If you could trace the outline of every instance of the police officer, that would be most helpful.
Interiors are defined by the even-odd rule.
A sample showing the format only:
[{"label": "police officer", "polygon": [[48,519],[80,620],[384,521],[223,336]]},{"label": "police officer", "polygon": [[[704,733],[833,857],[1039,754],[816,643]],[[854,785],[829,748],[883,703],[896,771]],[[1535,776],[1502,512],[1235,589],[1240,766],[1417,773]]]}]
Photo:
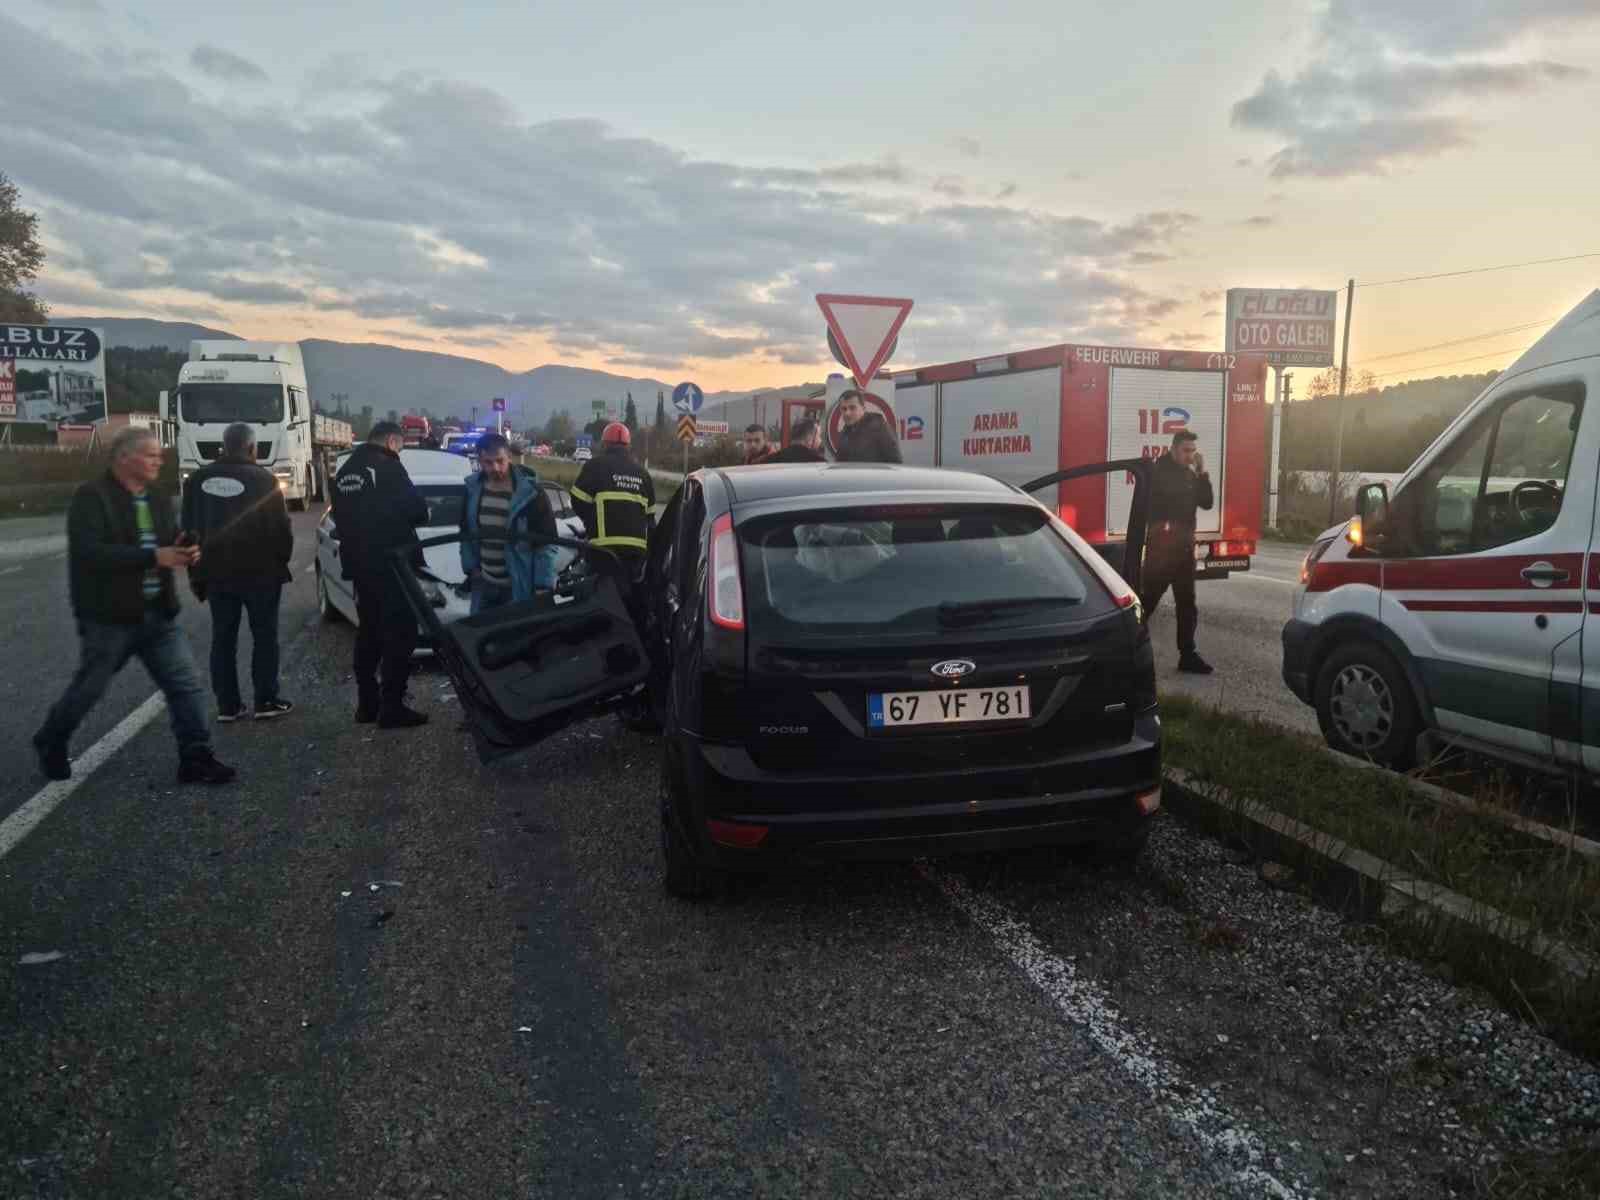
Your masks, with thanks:
[{"label": "police officer", "polygon": [[237,668],[238,635],[242,616],[248,616],[252,642],[253,716],[260,720],[288,715],[294,706],[279,695],[279,611],[283,584],[293,581],[288,567],[293,552],[293,533],[282,492],[274,476],[257,463],[254,428],[237,422],[224,429],[221,457],[189,478],[183,492],[183,527],[194,535],[202,551],[202,560],[188,572],[196,597],[210,603],[212,618],[211,680],[222,723],[244,718]]},{"label": "police officer", "polygon": [[575,513],[583,520],[591,544],[609,550],[621,560],[626,572],[620,584],[625,598],[643,564],[648,545],[651,510],[656,502],[650,473],[630,457],[631,434],[625,423],[611,422],[601,434],[601,454],[585,464],[571,491]]},{"label": "police officer", "polygon": [[343,577],[352,581],[359,622],[353,664],[358,690],[357,723],[377,722],[380,728],[405,728],[426,724],[428,717],[405,706],[405,688],[417,639],[417,622],[393,567],[389,550],[418,544],[415,527],[427,521],[428,509],[399,458],[405,439],[398,423],[376,422],[366,442],[350,454],[335,476],[331,506],[340,546]]},{"label": "police officer", "polygon": [[1213,488],[1194,432],[1183,429],[1174,435],[1169,453],[1156,460],[1152,473],[1142,604],[1147,621],[1170,585],[1177,609],[1177,642],[1180,672],[1209,676],[1214,670],[1196,651],[1195,638],[1198,622],[1195,588],[1195,546],[1196,508],[1210,510],[1214,504]]}]

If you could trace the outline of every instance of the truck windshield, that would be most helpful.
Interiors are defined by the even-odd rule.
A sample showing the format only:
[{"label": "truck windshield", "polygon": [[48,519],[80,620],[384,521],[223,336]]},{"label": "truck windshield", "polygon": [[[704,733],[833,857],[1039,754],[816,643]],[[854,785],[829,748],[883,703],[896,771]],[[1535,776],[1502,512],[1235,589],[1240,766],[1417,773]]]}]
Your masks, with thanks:
[{"label": "truck windshield", "polygon": [[283,387],[278,384],[213,383],[190,383],[180,390],[180,411],[183,422],[198,424],[226,424],[238,422],[255,424],[281,422],[283,413]]}]

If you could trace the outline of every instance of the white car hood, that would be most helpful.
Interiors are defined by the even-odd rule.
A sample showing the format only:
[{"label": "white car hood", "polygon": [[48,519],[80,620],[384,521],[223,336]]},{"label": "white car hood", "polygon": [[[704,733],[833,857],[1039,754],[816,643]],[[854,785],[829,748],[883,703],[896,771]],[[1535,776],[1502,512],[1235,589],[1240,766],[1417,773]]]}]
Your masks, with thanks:
[{"label": "white car hood", "polygon": [[[446,584],[461,583],[465,578],[460,561],[460,543],[454,542],[425,548],[423,552],[425,564],[430,573]],[[434,537],[458,533],[456,527],[418,527],[417,532],[420,539],[425,540]]]}]

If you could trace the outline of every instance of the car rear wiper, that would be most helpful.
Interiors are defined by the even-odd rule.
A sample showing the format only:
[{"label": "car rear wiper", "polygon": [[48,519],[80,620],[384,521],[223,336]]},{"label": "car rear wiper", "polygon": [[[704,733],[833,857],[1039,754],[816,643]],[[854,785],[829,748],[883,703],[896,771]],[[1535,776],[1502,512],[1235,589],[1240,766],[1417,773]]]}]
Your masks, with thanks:
[{"label": "car rear wiper", "polygon": [[1071,606],[1081,603],[1079,598],[1064,596],[1037,596],[1033,597],[1000,598],[989,600],[957,603],[947,602],[939,604],[936,611],[940,625],[954,625],[979,623],[991,617],[1012,611],[1036,607],[1057,606]]}]

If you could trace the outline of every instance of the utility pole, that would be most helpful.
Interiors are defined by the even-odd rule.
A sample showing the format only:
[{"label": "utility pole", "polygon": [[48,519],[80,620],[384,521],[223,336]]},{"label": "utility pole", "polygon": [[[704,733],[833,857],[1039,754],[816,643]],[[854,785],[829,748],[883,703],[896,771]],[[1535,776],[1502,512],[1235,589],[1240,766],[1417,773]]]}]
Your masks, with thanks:
[{"label": "utility pole", "polygon": [[1339,384],[1339,397],[1336,410],[1332,471],[1329,482],[1329,527],[1336,523],[1339,497],[1339,483],[1342,467],[1342,444],[1345,400],[1348,371],[1348,351],[1353,303],[1354,278],[1347,280],[1347,292]]},{"label": "utility pole", "polygon": [[1282,474],[1281,465],[1281,451],[1283,422],[1292,389],[1292,372],[1284,372],[1277,367],[1278,375],[1277,396],[1274,407],[1270,462],[1268,528],[1277,529]]}]

